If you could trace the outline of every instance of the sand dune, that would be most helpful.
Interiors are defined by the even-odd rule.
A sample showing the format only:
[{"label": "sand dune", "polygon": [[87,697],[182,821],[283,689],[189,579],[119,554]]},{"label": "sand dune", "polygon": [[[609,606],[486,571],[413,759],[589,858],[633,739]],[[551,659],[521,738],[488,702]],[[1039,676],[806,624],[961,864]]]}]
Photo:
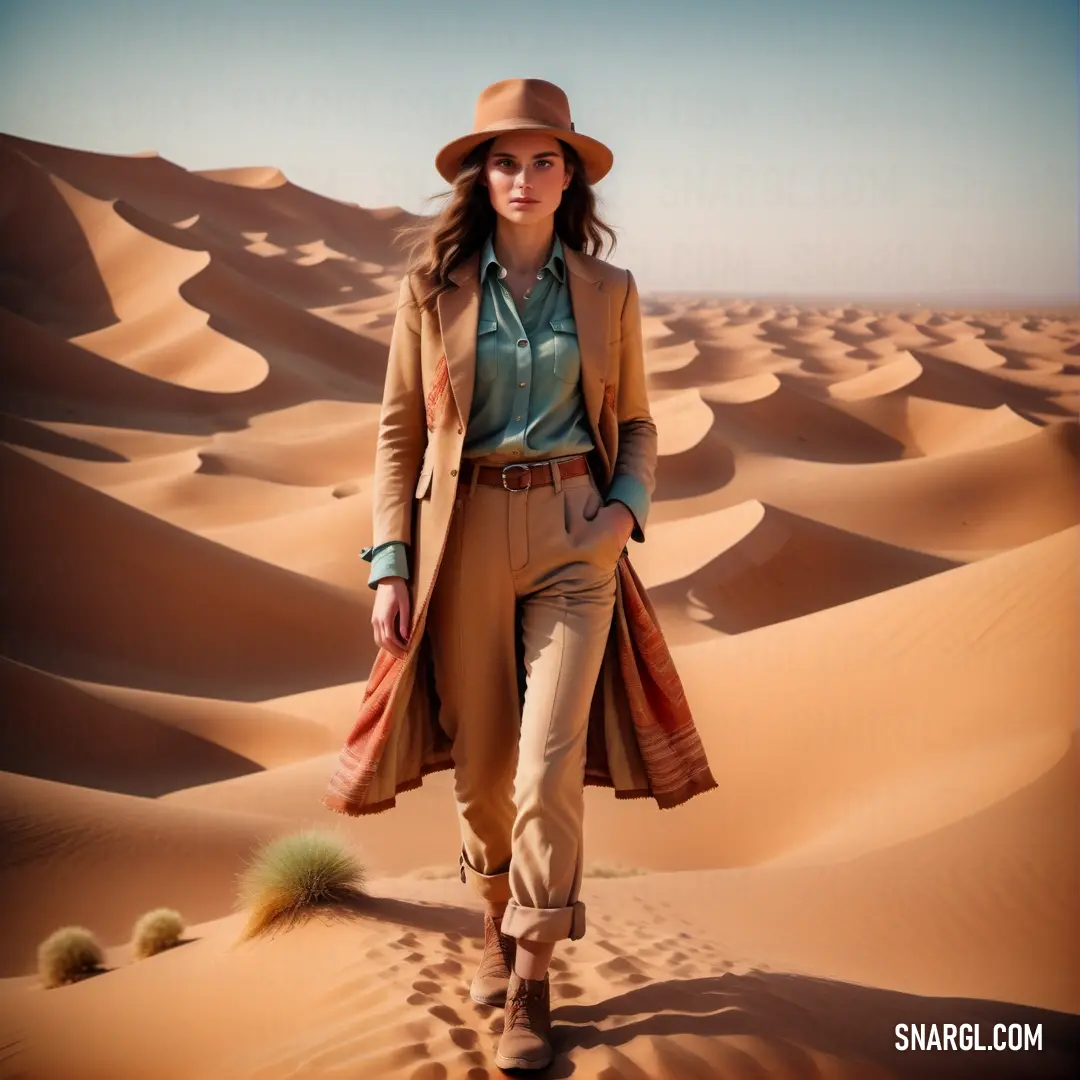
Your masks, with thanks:
[{"label": "sand dune", "polygon": [[[318,801],[359,702],[374,653],[362,546],[370,542],[373,450],[402,255],[392,238],[413,217],[396,207],[365,208],[303,190],[273,165],[190,171],[152,151],[112,156],[0,136],[6,272],[0,287],[0,459],[5,495],[1,685],[7,710],[0,746],[4,934],[0,940],[0,1076],[176,1080],[338,1075],[425,1080],[488,1079],[503,1013],[470,1002],[466,989],[481,948],[480,902],[455,876],[458,836],[450,772],[431,775],[390,814],[332,821]],[[674,812],[586,791],[586,938],[558,946],[552,969],[558,1076],[612,1079],[1071,1076],[1080,1034],[1080,777],[1075,718],[1080,671],[1080,309],[1013,309],[644,295],[646,367],[661,449],[647,539],[630,553],[659,614],[720,787]],[[368,906],[236,948],[235,878],[259,842],[314,824],[340,836],[372,875]],[[1043,1023],[1043,1053],[920,1057],[891,1049],[899,1021]],[[59,925],[88,925],[106,945],[109,973],[44,993],[34,972],[36,944]],[[184,946],[135,963],[128,941],[135,918],[160,904],[178,908],[190,924]]]},{"label": "sand dune", "polygon": [[80,485],[6,447],[0,453],[7,495],[20,510],[4,529],[2,553],[5,565],[6,618],[19,633],[9,634],[11,657],[59,674],[173,692],[201,692],[249,700],[355,678],[362,645],[357,639],[363,611],[356,595],[236,553]]},{"label": "sand dune", "polygon": [[191,919],[216,917],[231,906],[233,877],[252,849],[284,828],[284,819],[252,812],[220,813],[205,808],[173,807],[159,800],[103,791],[4,772],[0,786],[0,812],[5,825],[5,866],[18,873],[19,895],[5,889],[2,904],[4,933],[0,956],[7,976],[32,970],[42,929],[83,920],[109,941],[126,940],[136,915],[163,902],[187,910]]},{"label": "sand dune", "polygon": [[[678,530],[681,576],[664,584],[648,582],[653,603],[662,611],[676,641],[684,630],[678,615],[691,620],[695,629],[710,632],[693,636],[711,640],[716,633],[740,633],[895,587],[952,568],[953,562],[890,546],[755,502],[686,522],[657,527],[668,533],[667,549],[672,547],[671,533]],[[707,535],[714,546],[720,544],[726,530],[719,516],[725,515],[742,524],[752,515],[752,528],[699,567],[688,567],[688,547],[695,535]],[[665,536],[661,533],[648,544],[663,549]]]}]

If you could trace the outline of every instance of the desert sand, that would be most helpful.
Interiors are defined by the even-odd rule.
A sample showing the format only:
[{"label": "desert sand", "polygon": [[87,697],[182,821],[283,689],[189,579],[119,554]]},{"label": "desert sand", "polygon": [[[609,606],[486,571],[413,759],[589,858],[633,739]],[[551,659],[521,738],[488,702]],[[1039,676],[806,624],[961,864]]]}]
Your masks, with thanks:
[{"label": "desert sand", "polygon": [[[3,136],[2,436],[4,581],[0,1076],[59,1080],[266,1080],[301,1077],[489,1079],[503,1011],[473,1004],[467,988],[482,946],[481,905],[456,876],[458,837],[449,772],[433,775],[385,815],[342,819],[318,803],[374,660],[367,581],[372,467],[386,354],[403,261],[393,229],[414,219],[397,207],[368,209],[305,191],[272,167],[192,172],[151,152],[116,157]],[[558,946],[552,968],[556,1061],[544,1076],[610,1079],[1068,1076],[1076,1064],[1080,1013],[1080,762],[1077,744],[1080,517],[1080,308],[1003,309],[643,296],[649,384],[662,455],[646,542],[629,555],[651,591],[720,788],[672,811],[587,790],[587,937]],[[260,842],[311,825],[339,834],[370,874],[371,908],[237,945],[236,875]],[[896,1023],[1042,1023],[1041,1053],[900,1053],[893,1048]],[[109,971],[66,987],[43,990],[35,968],[38,942],[68,923],[92,928],[106,948]],[[159,904],[177,908],[189,923],[185,945],[136,963],[128,941],[134,918]]]}]

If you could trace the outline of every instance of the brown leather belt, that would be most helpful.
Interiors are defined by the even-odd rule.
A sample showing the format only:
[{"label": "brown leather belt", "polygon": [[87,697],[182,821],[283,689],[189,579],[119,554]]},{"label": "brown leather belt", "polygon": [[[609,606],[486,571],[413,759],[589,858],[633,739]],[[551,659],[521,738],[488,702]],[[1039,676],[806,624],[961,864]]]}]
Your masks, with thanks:
[{"label": "brown leather belt", "polygon": [[[510,491],[526,490],[533,486],[549,485],[553,483],[551,467],[548,461],[532,463],[526,462],[503,465],[476,465],[472,459],[462,459],[459,475],[459,485],[471,483],[474,469],[479,469],[478,484],[503,487]],[[587,456],[583,454],[563,460],[557,460],[560,478],[576,477],[588,472]]]}]

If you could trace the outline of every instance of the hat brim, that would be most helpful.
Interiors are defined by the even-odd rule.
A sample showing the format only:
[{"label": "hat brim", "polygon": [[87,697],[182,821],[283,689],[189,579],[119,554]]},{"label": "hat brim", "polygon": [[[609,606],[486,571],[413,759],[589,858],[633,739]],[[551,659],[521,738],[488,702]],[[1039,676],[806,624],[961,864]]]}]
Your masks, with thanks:
[{"label": "hat brim", "polygon": [[449,184],[454,182],[465,158],[476,146],[501,134],[527,130],[549,133],[572,146],[580,157],[588,184],[595,184],[611,170],[613,163],[613,153],[605,144],[588,136],[560,128],[539,125],[532,121],[507,121],[491,129],[463,136],[448,143],[436,154],[435,163],[437,171]]}]

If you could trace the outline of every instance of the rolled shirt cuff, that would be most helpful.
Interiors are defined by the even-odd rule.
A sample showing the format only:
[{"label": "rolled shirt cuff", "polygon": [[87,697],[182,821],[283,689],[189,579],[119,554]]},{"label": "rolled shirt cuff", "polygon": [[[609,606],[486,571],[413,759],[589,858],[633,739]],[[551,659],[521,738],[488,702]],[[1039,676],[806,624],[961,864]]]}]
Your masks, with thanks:
[{"label": "rolled shirt cuff", "polygon": [[407,551],[407,545],[401,541],[389,541],[376,547],[368,547],[361,550],[360,557],[372,564],[368,582],[369,588],[374,589],[381,579],[393,576],[399,576],[408,580],[409,574]]},{"label": "rolled shirt cuff", "polygon": [[620,474],[613,479],[603,503],[606,505],[614,501],[618,501],[626,505],[633,515],[635,523],[631,538],[640,542],[644,542],[643,526],[650,508],[650,498],[642,483],[630,474]]}]

